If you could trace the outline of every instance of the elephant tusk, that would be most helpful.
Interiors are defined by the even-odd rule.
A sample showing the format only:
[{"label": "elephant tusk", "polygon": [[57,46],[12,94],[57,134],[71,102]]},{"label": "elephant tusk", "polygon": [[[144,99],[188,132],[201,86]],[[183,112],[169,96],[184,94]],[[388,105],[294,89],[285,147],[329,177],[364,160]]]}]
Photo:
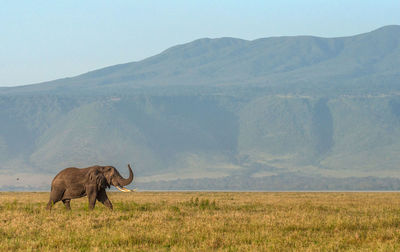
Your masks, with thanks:
[{"label": "elephant tusk", "polygon": [[127,191],[132,192],[136,191],[136,188],[132,190],[128,189],[124,187],[121,188]]},{"label": "elephant tusk", "polygon": [[129,192],[125,190],[127,189],[124,189],[124,190],[119,187],[120,186],[115,186],[116,188],[122,192]]},{"label": "elephant tusk", "polygon": [[132,192],[136,191],[136,188],[132,190],[128,189],[124,187],[120,188],[119,186],[115,186],[116,188],[122,192]]}]

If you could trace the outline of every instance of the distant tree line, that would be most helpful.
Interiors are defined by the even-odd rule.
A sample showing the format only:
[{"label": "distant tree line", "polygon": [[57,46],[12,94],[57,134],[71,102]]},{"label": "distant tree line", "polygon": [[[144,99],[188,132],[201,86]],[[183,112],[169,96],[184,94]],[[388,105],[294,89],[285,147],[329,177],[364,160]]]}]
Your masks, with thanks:
[{"label": "distant tree line", "polygon": [[136,186],[142,190],[224,190],[275,191],[336,191],[395,191],[400,190],[400,180],[395,178],[357,177],[342,178],[320,177],[312,177],[289,174],[255,178],[254,177],[232,176],[220,178],[188,179],[180,179],[172,181],[164,181],[141,183]]}]

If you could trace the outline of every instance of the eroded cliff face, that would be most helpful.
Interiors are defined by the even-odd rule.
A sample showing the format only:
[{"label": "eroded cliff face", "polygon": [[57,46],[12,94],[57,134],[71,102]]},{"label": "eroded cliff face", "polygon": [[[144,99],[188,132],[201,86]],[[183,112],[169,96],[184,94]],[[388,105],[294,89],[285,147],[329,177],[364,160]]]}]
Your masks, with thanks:
[{"label": "eroded cliff face", "polygon": [[243,99],[231,96],[202,95],[162,96],[141,95],[133,96],[106,96],[94,99],[57,97],[17,98],[6,102],[10,109],[2,112],[3,121],[0,142],[2,171],[52,173],[64,167],[111,163],[120,166],[133,161],[139,165],[135,168],[140,175],[148,180],[155,179],[214,177],[237,175],[278,174],[284,172],[301,172],[308,174],[342,177],[359,176],[398,176],[398,167],[400,144],[399,110],[400,96],[394,95],[317,97],[300,95],[264,95]]},{"label": "eroded cliff face", "polygon": [[239,142],[241,153],[249,156],[253,160],[264,163],[270,166],[294,170],[304,170],[312,173],[329,174],[339,176],[385,176],[398,174],[397,163],[400,159],[395,154],[399,147],[397,143],[400,136],[397,111],[394,107],[400,97],[396,95],[379,95],[375,96],[341,96],[333,98],[326,98],[269,96],[260,98],[248,104],[241,112],[243,117]]}]

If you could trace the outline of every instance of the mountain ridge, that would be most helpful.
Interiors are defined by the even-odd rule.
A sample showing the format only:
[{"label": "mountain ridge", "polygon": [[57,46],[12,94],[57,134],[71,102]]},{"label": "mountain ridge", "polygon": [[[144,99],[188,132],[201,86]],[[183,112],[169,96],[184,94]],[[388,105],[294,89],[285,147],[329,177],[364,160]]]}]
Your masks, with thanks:
[{"label": "mountain ridge", "polygon": [[[158,54],[139,61],[125,63],[103,68],[72,77],[23,86],[6,88],[8,91],[30,89],[34,89],[40,85],[45,87],[51,90],[56,88],[60,85],[72,85],[76,82],[83,82],[87,85],[96,80],[96,78],[109,77],[108,81],[112,84],[116,84],[124,82],[124,78],[138,82],[133,84],[141,86],[146,85],[140,83],[141,80],[154,79],[155,71],[149,70],[143,72],[137,71],[139,70],[166,60],[173,54],[174,58],[180,57],[184,59],[184,57],[191,58],[198,56],[203,57],[194,62],[198,66],[206,65],[207,59],[204,55],[210,50],[206,47],[212,47],[212,52],[224,50],[233,53],[240,54],[238,51],[255,48],[256,54],[263,50],[261,48],[276,47],[281,47],[288,43],[287,47],[292,50],[295,46],[290,42],[297,44],[301,42],[305,43],[309,40],[313,41],[315,48],[305,48],[309,50],[321,48],[320,54],[325,52],[334,54],[318,60],[324,61],[338,54],[346,40],[370,39],[370,36],[386,36],[391,33],[397,33],[397,36],[392,34],[391,39],[395,38],[395,45],[399,41],[400,33],[400,25],[392,25],[380,28],[373,31],[353,36],[330,38],[325,38],[313,36],[289,36],[273,37],[250,40],[246,40],[234,38],[220,38],[212,39],[206,38],[195,40],[191,42],[171,47]],[[247,65],[247,74],[257,74],[257,67],[265,69],[271,69],[277,62],[266,63],[262,58],[257,61],[257,56],[253,65]],[[275,69],[278,71],[266,73],[271,74],[289,71],[296,66],[285,65],[280,69]],[[215,66],[209,66],[209,69],[200,69],[202,75],[211,75],[212,76]],[[174,70],[168,69],[160,69],[166,72],[167,77],[181,74]],[[303,62],[299,62],[303,67],[307,51],[303,55],[297,56],[302,58]],[[309,59],[309,64],[316,65],[314,59]],[[159,80],[155,80],[158,86],[163,85]],[[224,64],[224,58],[220,59],[217,52],[217,60],[221,60]],[[118,76],[114,76],[116,71],[122,72]],[[228,59],[228,64],[237,58]],[[128,71],[128,73],[137,72],[137,74],[127,74],[123,71]],[[228,41],[229,47],[227,49],[227,43],[220,43],[224,41]],[[181,81],[175,85],[184,85]],[[184,61],[185,66],[191,62]],[[267,56],[271,56],[271,52],[267,52]],[[279,57],[282,57],[282,53],[278,52]],[[191,71],[194,69],[188,68],[187,71]],[[236,46],[231,48],[232,43]],[[176,62],[178,68],[180,63]],[[125,85],[124,88],[130,87]],[[212,61],[216,59],[208,59]],[[296,57],[295,60],[300,60]],[[283,60],[288,62],[288,59]]]}]

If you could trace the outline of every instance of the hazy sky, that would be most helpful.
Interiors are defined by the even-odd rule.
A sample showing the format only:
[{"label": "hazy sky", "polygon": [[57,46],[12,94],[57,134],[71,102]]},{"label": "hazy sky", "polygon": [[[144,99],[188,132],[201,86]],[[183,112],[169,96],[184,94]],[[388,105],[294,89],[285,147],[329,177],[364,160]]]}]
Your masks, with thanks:
[{"label": "hazy sky", "polygon": [[367,32],[388,24],[400,24],[400,0],[322,0],[224,1],[220,0],[178,1],[117,1],[102,1],[98,0],[88,1],[37,1],[9,1],[0,1],[0,86],[12,86],[39,82],[73,76],[106,66],[140,60],[158,53],[172,46],[205,37],[236,37],[250,40],[262,37],[289,35],[311,35],[327,37],[347,36]]}]

